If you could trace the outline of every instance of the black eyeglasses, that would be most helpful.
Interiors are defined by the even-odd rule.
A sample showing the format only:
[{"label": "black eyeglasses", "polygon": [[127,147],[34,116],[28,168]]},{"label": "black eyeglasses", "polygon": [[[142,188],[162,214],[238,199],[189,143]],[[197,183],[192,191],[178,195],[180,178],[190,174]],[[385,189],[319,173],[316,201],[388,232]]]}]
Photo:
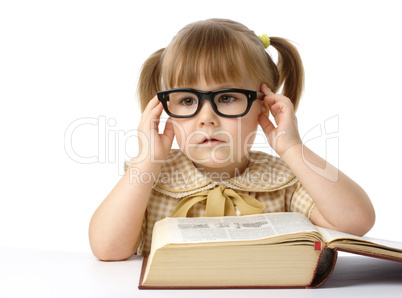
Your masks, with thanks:
[{"label": "black eyeglasses", "polygon": [[167,114],[172,117],[179,118],[190,118],[196,115],[199,111],[204,100],[208,100],[216,114],[223,117],[234,118],[243,116],[247,114],[255,100],[263,100],[264,94],[260,92],[240,89],[225,89],[207,92],[199,91],[193,89],[181,88],[157,92],[158,99],[162,104]]}]

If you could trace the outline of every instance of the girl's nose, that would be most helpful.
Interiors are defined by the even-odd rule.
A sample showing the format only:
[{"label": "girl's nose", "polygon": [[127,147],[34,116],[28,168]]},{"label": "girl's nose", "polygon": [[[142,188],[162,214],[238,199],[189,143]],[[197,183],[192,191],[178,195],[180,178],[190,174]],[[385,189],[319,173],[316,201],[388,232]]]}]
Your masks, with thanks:
[{"label": "girl's nose", "polygon": [[208,125],[212,125],[216,126],[218,123],[218,116],[213,109],[210,102],[206,101],[204,101],[201,106],[199,113],[198,112],[199,123],[201,126]]}]

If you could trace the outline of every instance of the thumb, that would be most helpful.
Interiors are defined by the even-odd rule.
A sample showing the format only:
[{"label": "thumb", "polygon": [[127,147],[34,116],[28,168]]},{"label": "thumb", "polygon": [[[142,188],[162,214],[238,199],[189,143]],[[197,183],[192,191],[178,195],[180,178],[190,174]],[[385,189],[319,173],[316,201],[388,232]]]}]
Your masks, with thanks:
[{"label": "thumb", "polygon": [[273,124],[265,114],[260,114],[258,118],[259,123],[264,133],[268,139],[269,141],[269,137],[272,132],[275,128],[274,124]]},{"label": "thumb", "polygon": [[161,136],[162,141],[164,145],[164,147],[170,149],[172,145],[173,141],[175,135],[173,126],[172,119],[171,120],[170,116],[166,122],[163,134]]}]

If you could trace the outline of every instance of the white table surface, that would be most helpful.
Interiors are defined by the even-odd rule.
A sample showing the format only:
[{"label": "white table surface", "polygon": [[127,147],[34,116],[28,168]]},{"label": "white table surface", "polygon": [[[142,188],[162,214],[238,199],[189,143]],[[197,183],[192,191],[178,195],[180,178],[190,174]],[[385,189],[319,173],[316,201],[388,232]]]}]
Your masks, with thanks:
[{"label": "white table surface", "polygon": [[333,273],[322,287],[315,289],[248,290],[138,290],[138,284],[142,259],[135,256],[124,262],[100,262],[90,252],[86,253],[60,252],[4,247],[0,247],[0,298],[17,297],[158,297],[190,297],[194,298],[201,297],[251,297],[321,297],[402,297],[402,263],[388,261],[353,255],[340,255]]}]

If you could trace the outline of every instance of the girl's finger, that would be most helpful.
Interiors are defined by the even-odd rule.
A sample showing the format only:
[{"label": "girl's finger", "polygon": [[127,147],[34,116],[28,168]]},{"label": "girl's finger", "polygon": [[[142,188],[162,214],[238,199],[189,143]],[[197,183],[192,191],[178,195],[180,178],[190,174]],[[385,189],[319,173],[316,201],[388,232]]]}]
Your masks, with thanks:
[{"label": "girl's finger", "polygon": [[170,142],[172,142],[174,137],[174,130],[173,126],[172,119],[169,117],[166,122],[163,134],[164,135],[167,137]]},{"label": "girl's finger", "polygon": [[258,118],[259,122],[260,125],[264,133],[269,140],[269,136],[271,133],[275,128],[274,124],[272,123],[266,115],[262,114],[260,114]]},{"label": "girl's finger", "polygon": [[145,109],[143,113],[149,113],[151,111],[160,104],[160,103],[157,96],[156,96],[150,100]]},{"label": "girl's finger", "polygon": [[281,102],[287,102],[285,103],[290,104],[293,106],[289,98],[281,94],[276,94],[271,91],[264,83],[261,87],[261,91],[265,94],[264,101],[268,103],[270,107],[276,103]]},{"label": "girl's finger", "polygon": [[284,104],[281,102],[277,102],[270,105],[270,111],[274,118],[276,119],[279,113],[281,113],[284,107]]},{"label": "girl's finger", "polygon": [[260,88],[261,92],[262,92],[267,96],[274,94],[271,90],[266,84],[262,84]]},{"label": "girl's finger", "polygon": [[264,97],[264,101],[266,101],[270,107],[271,112],[274,117],[276,117],[279,113],[284,112],[293,112],[293,105],[291,101],[286,97],[282,95],[278,95],[276,94],[274,95],[269,97],[265,99]]},{"label": "girl's finger", "polygon": [[160,122],[160,117],[163,111],[163,107],[162,103],[158,102],[160,103],[154,107],[150,112],[149,114],[151,123],[151,128],[157,130]]},{"label": "girl's finger", "polygon": [[156,95],[155,97],[151,99],[142,113],[140,122],[144,123],[145,122],[149,122],[150,117],[152,120],[153,116],[151,114],[154,109],[158,106],[160,102],[158,100]]}]

